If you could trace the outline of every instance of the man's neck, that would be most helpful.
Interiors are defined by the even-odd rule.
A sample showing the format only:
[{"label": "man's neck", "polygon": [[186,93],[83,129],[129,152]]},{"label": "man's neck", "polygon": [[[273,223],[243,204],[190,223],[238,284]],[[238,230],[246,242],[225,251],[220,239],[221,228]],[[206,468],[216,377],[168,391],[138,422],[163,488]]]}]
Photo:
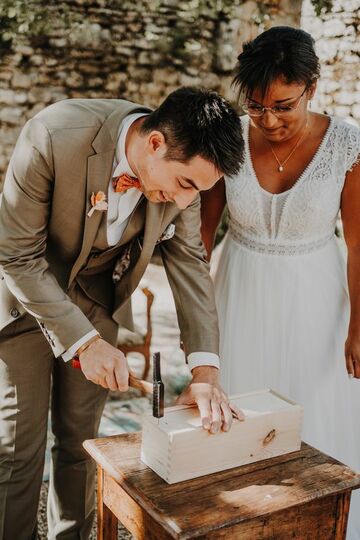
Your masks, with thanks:
[{"label": "man's neck", "polygon": [[139,176],[138,169],[137,169],[135,156],[138,155],[138,151],[139,147],[142,143],[142,138],[140,134],[140,128],[146,117],[140,117],[132,123],[126,135],[125,146],[125,154],[128,162],[131,169],[137,177]]}]

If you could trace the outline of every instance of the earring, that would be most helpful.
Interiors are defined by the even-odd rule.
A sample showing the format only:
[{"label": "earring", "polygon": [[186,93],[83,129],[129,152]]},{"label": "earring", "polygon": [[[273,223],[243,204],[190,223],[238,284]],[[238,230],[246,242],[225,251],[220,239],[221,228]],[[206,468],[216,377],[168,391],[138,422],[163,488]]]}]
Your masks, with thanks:
[{"label": "earring", "polygon": [[309,100],[309,108],[310,110],[312,106],[311,103],[312,105],[312,101],[310,100]]}]

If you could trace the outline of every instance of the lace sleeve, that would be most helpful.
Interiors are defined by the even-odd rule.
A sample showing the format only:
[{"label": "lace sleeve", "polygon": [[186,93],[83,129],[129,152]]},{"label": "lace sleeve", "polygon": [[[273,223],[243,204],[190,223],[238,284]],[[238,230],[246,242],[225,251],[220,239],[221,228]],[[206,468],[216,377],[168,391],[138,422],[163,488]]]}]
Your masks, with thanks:
[{"label": "lace sleeve", "polygon": [[346,146],[345,148],[346,152],[345,156],[346,164],[346,172],[351,171],[360,161],[360,130],[356,127],[352,125],[348,126],[348,131],[346,139]]}]

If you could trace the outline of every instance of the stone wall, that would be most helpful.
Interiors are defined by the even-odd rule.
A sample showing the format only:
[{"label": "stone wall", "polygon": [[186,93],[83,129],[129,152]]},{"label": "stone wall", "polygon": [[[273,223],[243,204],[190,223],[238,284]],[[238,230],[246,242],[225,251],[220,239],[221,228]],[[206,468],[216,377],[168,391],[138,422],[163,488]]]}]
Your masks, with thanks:
[{"label": "stone wall", "polygon": [[[230,99],[234,98],[230,85],[233,69],[243,41],[254,37],[265,28],[274,24],[298,25],[300,20],[301,0],[238,1],[231,17],[214,9],[203,10],[201,6],[205,2],[170,0],[67,0],[67,5],[76,22],[69,31],[60,18],[54,15],[49,33],[31,40],[17,39],[10,51],[1,51],[0,72],[0,184],[19,132],[26,120],[51,103],[66,98],[89,97],[122,97],[151,106],[156,106],[171,91],[182,85],[202,85],[219,91]],[[215,0],[207,3],[211,6],[216,4]]]},{"label": "stone wall", "polygon": [[310,32],[316,41],[316,50],[322,65],[321,77],[318,84],[318,90],[314,100],[314,108],[322,112],[333,114],[360,126],[360,57],[360,0],[333,0],[333,6],[331,11],[320,18],[315,16],[310,0],[304,0],[301,21],[301,27]]}]

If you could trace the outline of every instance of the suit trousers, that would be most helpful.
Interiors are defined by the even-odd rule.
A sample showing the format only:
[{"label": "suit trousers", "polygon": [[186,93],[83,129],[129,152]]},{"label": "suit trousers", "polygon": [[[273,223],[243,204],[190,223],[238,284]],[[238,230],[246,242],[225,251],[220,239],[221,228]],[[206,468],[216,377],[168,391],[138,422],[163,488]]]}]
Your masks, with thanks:
[{"label": "suit trousers", "polygon": [[[55,441],[53,445],[48,500],[48,538],[70,540],[87,539],[91,530],[94,514],[95,492],[95,465],[82,448],[84,439],[96,437],[108,390],[87,380],[81,372],[59,358],[55,359],[48,343],[34,318],[27,314],[0,331],[0,540],[31,540],[37,537],[37,514],[43,471],[47,433],[49,406],[51,410],[51,423]],[[107,310],[92,301],[76,286],[71,294],[72,299],[82,310],[105,340],[115,346],[118,327]]]}]

